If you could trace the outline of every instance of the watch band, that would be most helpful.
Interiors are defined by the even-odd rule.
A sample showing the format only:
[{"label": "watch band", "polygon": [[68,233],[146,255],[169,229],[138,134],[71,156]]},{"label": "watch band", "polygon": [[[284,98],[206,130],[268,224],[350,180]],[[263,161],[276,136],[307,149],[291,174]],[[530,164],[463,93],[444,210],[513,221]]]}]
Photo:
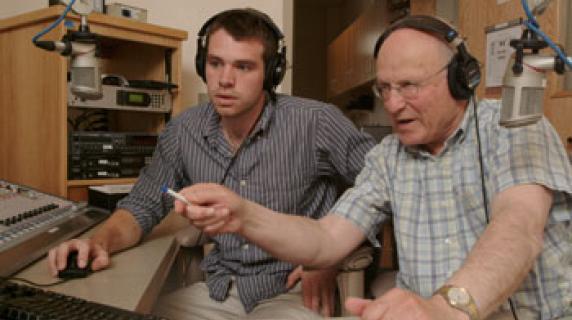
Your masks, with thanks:
[{"label": "watch band", "polygon": [[457,309],[465,313],[469,316],[470,320],[481,320],[476,304],[473,298],[470,294],[467,289],[461,287],[457,287],[452,285],[444,285],[435,292],[435,294],[438,294],[444,297],[445,301],[452,307]]}]

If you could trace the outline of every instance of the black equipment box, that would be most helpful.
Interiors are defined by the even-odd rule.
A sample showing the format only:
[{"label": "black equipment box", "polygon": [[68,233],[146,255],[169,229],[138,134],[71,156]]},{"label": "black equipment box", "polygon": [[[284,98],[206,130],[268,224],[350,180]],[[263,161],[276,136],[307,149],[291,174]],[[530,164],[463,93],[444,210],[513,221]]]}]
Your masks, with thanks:
[{"label": "black equipment box", "polygon": [[111,211],[115,210],[118,201],[125,197],[130,191],[133,185],[129,184],[130,185],[114,185],[92,186],[88,187],[88,204],[92,206],[101,208],[106,209]]},{"label": "black equipment box", "polygon": [[130,177],[137,177],[141,168],[150,163],[157,141],[157,134],[145,133],[92,132],[73,132],[69,134],[68,153],[68,179],[75,179],[125,178]]}]

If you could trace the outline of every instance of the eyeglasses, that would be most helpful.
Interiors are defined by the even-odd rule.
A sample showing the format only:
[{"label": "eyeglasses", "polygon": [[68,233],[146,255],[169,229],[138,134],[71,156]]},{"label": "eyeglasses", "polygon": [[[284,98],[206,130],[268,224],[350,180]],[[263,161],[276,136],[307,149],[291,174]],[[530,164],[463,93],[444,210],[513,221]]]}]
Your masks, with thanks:
[{"label": "eyeglasses", "polygon": [[402,97],[407,100],[411,100],[417,98],[420,88],[429,84],[429,80],[430,80],[439,74],[447,68],[449,64],[447,64],[436,72],[430,75],[424,79],[420,81],[416,82],[406,81],[400,85],[393,86],[390,84],[384,84],[380,85],[373,83],[372,90],[375,96],[385,101],[389,99],[390,95],[392,89],[396,91]]}]

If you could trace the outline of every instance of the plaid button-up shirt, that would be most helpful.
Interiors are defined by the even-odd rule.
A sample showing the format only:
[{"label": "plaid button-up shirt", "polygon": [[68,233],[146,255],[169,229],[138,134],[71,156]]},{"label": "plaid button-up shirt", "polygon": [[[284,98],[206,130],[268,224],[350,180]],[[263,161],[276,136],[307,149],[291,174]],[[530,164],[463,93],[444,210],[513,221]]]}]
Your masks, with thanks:
[{"label": "plaid button-up shirt", "polygon": [[[400,267],[397,284],[428,298],[460,267],[477,240],[487,226],[483,201],[473,109],[470,105],[460,126],[446,142],[444,149],[437,155],[402,145],[395,134],[386,138],[367,155],[365,167],[356,180],[355,187],[348,189],[332,210],[359,226],[373,243],[377,243],[375,239],[379,224],[391,216],[393,220]],[[572,274],[570,267],[572,252],[569,227],[572,214],[572,175],[569,161],[558,136],[547,120],[543,119],[537,124],[519,128],[507,129],[499,126],[500,104],[494,101],[483,101],[477,106],[483,150],[485,184],[489,199],[493,199],[500,192],[512,186],[523,184],[540,184],[553,191],[554,201],[545,230],[544,247],[532,270],[517,292],[512,296],[517,306],[532,309],[542,319],[552,319],[567,313],[572,300]]]}]

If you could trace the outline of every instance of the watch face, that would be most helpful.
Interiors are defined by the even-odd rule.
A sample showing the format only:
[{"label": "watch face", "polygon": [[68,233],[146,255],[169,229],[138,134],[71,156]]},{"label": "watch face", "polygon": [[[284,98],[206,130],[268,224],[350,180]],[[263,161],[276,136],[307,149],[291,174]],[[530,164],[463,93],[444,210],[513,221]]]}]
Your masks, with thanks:
[{"label": "watch face", "polygon": [[450,288],[452,289],[448,290],[447,295],[452,305],[468,305],[470,302],[470,297],[466,291],[462,288]]}]

